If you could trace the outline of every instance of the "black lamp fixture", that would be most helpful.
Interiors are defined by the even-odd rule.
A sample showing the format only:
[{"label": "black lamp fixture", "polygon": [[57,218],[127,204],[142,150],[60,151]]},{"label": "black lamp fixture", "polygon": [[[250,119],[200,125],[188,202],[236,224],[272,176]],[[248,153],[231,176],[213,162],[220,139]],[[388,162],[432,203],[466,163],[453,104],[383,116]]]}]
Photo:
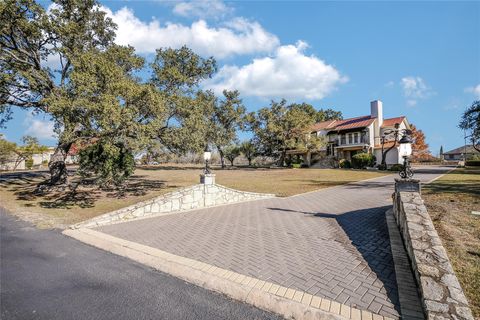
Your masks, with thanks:
[{"label": "black lamp fixture", "polygon": [[403,135],[401,139],[399,141],[399,155],[403,157],[404,161],[402,170],[399,173],[400,177],[404,179],[408,179],[412,178],[414,174],[412,170],[410,165],[409,158],[411,156],[412,152],[412,147],[413,139],[411,138],[411,134],[412,134],[411,130],[405,129],[407,130],[403,130]]},{"label": "black lamp fixture", "polygon": [[204,156],[205,164],[204,172],[205,174],[209,174],[211,173],[209,165],[209,162],[211,158],[211,151],[208,146],[208,143],[205,148],[203,158]]}]

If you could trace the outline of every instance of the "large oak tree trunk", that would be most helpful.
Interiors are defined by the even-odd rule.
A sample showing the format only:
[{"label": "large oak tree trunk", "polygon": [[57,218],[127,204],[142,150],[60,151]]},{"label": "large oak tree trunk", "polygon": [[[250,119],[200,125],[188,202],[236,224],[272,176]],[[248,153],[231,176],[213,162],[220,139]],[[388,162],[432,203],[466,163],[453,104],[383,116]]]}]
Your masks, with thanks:
[{"label": "large oak tree trunk", "polygon": [[382,159],[381,164],[386,170],[386,157],[389,151],[393,149],[396,145],[396,142],[394,145],[390,147],[385,151],[384,152],[382,148]]},{"label": "large oak tree trunk", "polygon": [[66,165],[65,160],[67,156],[72,143],[60,143],[55,150],[54,154],[51,157],[50,161],[48,165],[51,177],[49,185],[60,185],[67,184],[68,180],[67,168]]},{"label": "large oak tree trunk", "polygon": [[283,167],[285,162],[286,156],[286,148],[284,148],[281,153],[280,158],[278,162],[278,166]]},{"label": "large oak tree trunk", "polygon": [[224,153],[222,149],[217,147],[217,148],[219,152],[221,164],[221,168],[224,169],[226,167],[225,162],[225,158]]},{"label": "large oak tree trunk", "polygon": [[472,138],[472,144],[473,148],[479,152],[480,152],[480,147],[476,145],[476,141],[475,138]]}]

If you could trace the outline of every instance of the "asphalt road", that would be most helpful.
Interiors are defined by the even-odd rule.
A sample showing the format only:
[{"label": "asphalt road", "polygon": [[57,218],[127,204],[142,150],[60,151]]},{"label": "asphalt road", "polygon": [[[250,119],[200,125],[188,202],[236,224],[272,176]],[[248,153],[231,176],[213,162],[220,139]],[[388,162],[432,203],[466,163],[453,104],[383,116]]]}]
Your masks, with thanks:
[{"label": "asphalt road", "polygon": [[18,221],[0,208],[0,291],[1,319],[83,319],[195,319],[281,319],[279,317],[196,286],[129,260],[100,250],[64,236],[57,230],[39,230],[24,222]]}]

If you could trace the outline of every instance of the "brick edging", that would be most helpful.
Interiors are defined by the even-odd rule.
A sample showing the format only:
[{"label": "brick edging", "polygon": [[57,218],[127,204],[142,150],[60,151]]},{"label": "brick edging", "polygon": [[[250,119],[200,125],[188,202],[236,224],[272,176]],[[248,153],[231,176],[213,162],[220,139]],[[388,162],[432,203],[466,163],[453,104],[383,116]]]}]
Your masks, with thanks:
[{"label": "brick edging", "polygon": [[312,295],[305,292],[285,287],[266,281],[244,275],[195,260],[179,256],[157,249],[119,238],[86,228],[66,229],[63,234],[96,247],[118,255],[126,257],[204,288],[222,293],[234,299],[251,304],[259,308],[282,315],[287,318],[302,319],[347,320],[393,320],[393,319],[355,308],[324,298]]}]

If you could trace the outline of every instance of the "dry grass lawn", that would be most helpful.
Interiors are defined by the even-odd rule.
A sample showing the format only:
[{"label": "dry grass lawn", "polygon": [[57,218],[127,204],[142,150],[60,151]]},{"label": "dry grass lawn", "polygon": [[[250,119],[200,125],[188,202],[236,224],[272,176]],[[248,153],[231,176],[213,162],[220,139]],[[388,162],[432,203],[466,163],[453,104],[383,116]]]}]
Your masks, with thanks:
[{"label": "dry grass lawn", "polygon": [[472,215],[472,211],[480,212],[480,168],[459,168],[437,180],[424,188],[422,195],[438,232],[447,251],[455,271],[464,289],[475,317],[480,320],[480,215]]},{"label": "dry grass lawn", "polygon": [[[71,224],[160,195],[178,188],[198,183],[201,166],[162,165],[137,169],[124,190],[101,190],[90,185],[79,185],[75,191],[69,190],[47,194],[35,194],[35,187],[47,177],[47,171],[4,173],[0,177],[0,193],[1,205],[10,211],[42,227],[64,227]],[[273,193],[279,196],[289,196],[319,189],[371,178],[382,176],[389,173],[370,171],[331,169],[265,169],[239,168],[224,170],[218,170],[214,169],[217,183],[228,187],[246,191],[268,193]]]}]

